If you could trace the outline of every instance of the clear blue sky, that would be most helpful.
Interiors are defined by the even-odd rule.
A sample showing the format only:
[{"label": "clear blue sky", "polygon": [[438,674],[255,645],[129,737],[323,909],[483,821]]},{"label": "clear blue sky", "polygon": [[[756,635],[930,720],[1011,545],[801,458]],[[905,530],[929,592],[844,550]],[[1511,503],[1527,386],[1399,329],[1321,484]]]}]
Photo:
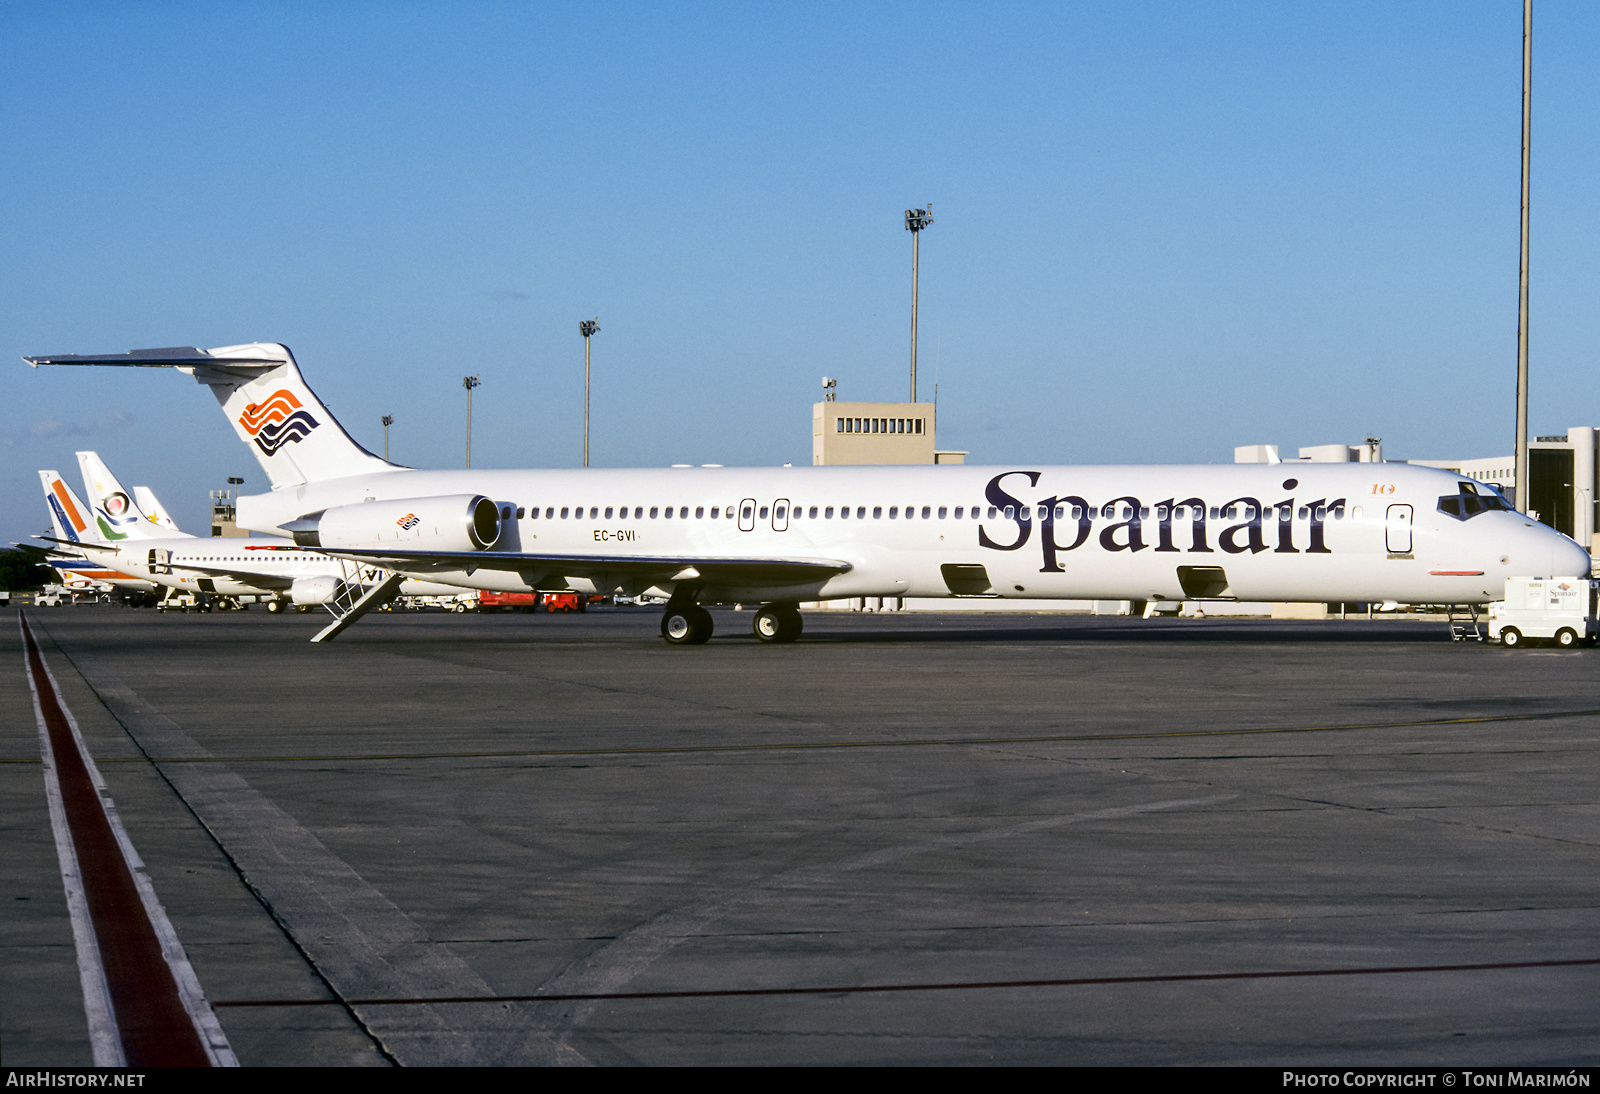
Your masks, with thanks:
[{"label": "clear blue sky", "polygon": [[[347,428],[375,450],[388,412],[395,458],[425,468],[462,465],[467,373],[478,373],[473,463],[488,467],[576,466],[581,460],[582,345],[577,321],[596,315],[593,453],[596,466],[809,463],[809,413],[824,374],[841,377],[841,399],[901,400],[907,385],[911,242],[901,211],[931,201],[936,219],[922,243],[922,396],[939,383],[940,446],[972,450],[974,462],[1228,462],[1235,444],[1317,445],[1380,434],[1394,459],[1494,455],[1513,447],[1522,8],[1519,3],[1138,3],[1109,4],[0,3],[5,149],[0,287],[0,490],[9,541],[45,525],[35,469],[55,467],[76,482],[75,449],[97,448],[127,485],[150,484],[190,529],[204,532],[206,492],[234,473],[267,486],[207,393],[182,375],[144,370],[29,370],[20,355],[282,340]],[[1535,14],[1533,431],[1600,422],[1597,188],[1600,184],[1600,7],[1541,0]]]}]

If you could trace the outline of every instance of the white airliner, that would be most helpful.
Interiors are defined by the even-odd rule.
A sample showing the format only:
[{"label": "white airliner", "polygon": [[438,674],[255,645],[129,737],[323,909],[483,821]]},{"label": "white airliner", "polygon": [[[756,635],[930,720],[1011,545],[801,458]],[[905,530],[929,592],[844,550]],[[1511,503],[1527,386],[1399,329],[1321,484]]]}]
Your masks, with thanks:
[{"label": "white airliner", "polygon": [[29,357],[29,364],[176,367],[210,388],[273,484],[270,493],[238,498],[237,523],[255,531],[291,534],[299,544],[394,571],[369,589],[314,640],[331,638],[371,606],[391,597],[406,572],[460,587],[508,591],[555,589],[669,596],[661,632],[670,643],[704,643],[713,629],[706,603],[760,603],[753,627],[763,641],[792,641],[801,631],[801,601],[866,596],[1378,602],[1470,604],[1499,600],[1508,576],[1577,577],[1589,574],[1590,556],[1576,542],[1514,510],[1475,481],[1448,471],[1398,464],[1315,464],[1180,466],[823,467],[528,471],[423,471],[391,464],[356,444],[307,386],[286,346],[256,343],[212,349],[167,348],[113,355]]},{"label": "white airliner", "polygon": [[[74,545],[92,557],[96,572],[127,574],[142,578],[141,586],[157,585],[183,592],[222,597],[267,596],[267,610],[277,612],[292,604],[303,607],[318,605],[333,606],[359,597],[361,589],[388,576],[370,563],[342,560],[298,546],[284,538],[201,538],[179,532],[164,512],[154,518],[132,499],[95,452],[78,452],[78,458],[92,506],[85,508],[53,472],[41,472],[53,518],[73,504],[93,517],[93,526],[80,514],[75,520],[82,537],[73,537]],[[400,591],[413,595],[438,595],[459,592],[455,587],[432,583],[407,582]],[[155,498],[146,488],[135,488],[149,498]],[[65,539],[57,522],[58,539]]]}]

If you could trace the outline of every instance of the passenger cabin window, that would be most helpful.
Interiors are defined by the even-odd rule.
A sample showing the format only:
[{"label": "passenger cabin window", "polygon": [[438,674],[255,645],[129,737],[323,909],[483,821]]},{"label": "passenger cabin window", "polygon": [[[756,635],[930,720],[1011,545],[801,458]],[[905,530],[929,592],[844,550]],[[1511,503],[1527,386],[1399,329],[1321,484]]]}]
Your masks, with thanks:
[{"label": "passenger cabin window", "polygon": [[569,516],[569,507],[562,507],[560,511],[560,515],[561,519],[567,519]]}]

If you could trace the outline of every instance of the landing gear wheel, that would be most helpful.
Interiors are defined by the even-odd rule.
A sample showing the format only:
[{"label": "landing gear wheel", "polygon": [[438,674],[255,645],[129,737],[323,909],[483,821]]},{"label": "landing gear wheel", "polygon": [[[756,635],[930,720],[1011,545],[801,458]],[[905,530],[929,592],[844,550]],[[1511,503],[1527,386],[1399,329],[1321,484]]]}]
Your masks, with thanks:
[{"label": "landing gear wheel", "polygon": [[764,643],[792,643],[801,635],[803,623],[799,609],[784,605],[769,605],[759,610],[753,620],[753,630],[756,637]]},{"label": "landing gear wheel", "polygon": [[1501,629],[1500,640],[1502,645],[1507,648],[1516,648],[1522,644],[1523,637],[1516,628],[1509,627]]},{"label": "landing gear wheel", "polygon": [[662,617],[661,630],[662,637],[670,644],[678,645],[703,644],[712,636],[713,623],[709,612],[697,605],[679,609],[668,608]]},{"label": "landing gear wheel", "polygon": [[270,613],[275,614],[284,612],[285,608],[285,601],[274,599],[266,602],[266,610]]},{"label": "landing gear wheel", "polygon": [[1556,644],[1562,648],[1575,648],[1578,643],[1578,639],[1575,631],[1569,628],[1562,628],[1557,633],[1555,637]]}]

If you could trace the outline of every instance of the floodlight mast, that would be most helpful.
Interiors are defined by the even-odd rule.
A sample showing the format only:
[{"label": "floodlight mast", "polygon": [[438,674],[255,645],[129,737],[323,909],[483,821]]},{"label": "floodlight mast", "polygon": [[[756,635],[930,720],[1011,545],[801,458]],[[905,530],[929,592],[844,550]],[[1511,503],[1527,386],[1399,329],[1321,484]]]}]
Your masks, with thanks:
[{"label": "floodlight mast", "polygon": [[389,461],[389,428],[395,419],[392,415],[382,415],[381,420],[384,430],[384,457],[385,461]]},{"label": "floodlight mast", "polygon": [[584,430],[583,451],[583,465],[586,469],[589,465],[590,405],[590,338],[599,331],[598,317],[590,321],[580,321],[580,333],[584,340],[585,362]]},{"label": "floodlight mast", "polygon": [[477,375],[463,377],[463,387],[467,390],[468,398],[467,432],[466,445],[466,467],[470,470],[471,464],[472,405],[472,391],[482,383]]},{"label": "floodlight mast", "polygon": [[1516,410],[1515,503],[1517,511],[1526,513],[1531,503],[1531,472],[1528,431],[1529,350],[1528,342],[1529,312],[1529,239],[1531,104],[1531,38],[1532,0],[1524,1],[1521,190],[1519,286],[1517,402]]},{"label": "floodlight mast", "polygon": [[919,268],[919,243],[921,231],[933,223],[930,201],[926,208],[910,209],[905,210],[905,229],[913,233],[913,302],[911,320],[910,399],[912,403],[917,402],[917,355]]}]

